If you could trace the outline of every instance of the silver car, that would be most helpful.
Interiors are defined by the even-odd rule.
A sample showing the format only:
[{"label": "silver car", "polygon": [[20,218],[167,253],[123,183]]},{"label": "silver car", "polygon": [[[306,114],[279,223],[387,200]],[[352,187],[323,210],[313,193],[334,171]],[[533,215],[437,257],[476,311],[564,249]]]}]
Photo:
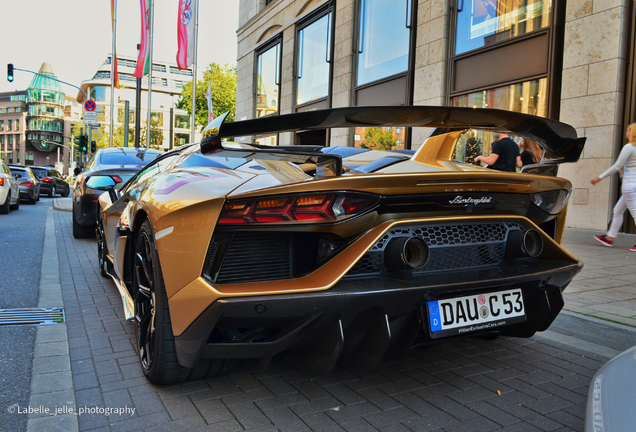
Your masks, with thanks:
[{"label": "silver car", "polygon": [[19,186],[19,194],[20,198],[29,202],[27,203],[34,204],[39,200],[40,190],[40,182],[30,168],[28,167],[17,165],[8,165]]},{"label": "silver car", "polygon": [[615,357],[603,366],[596,374],[591,382],[588,393],[585,423],[585,432],[614,432],[633,431],[636,427],[636,417],[634,413],[636,398],[636,345]]}]

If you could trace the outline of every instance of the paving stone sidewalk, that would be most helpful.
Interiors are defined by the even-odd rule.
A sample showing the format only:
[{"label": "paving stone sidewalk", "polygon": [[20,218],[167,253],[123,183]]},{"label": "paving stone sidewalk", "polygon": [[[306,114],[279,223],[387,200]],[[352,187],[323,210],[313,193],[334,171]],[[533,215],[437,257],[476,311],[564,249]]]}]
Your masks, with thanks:
[{"label": "paving stone sidewalk", "polygon": [[[142,375],[135,350],[135,327],[124,319],[120,296],[112,281],[99,276],[94,240],[74,240],[67,200],[57,200],[56,209],[50,211],[55,223],[60,284],[67,320],[66,331],[75,410],[89,411],[66,421],[37,418],[29,421],[29,430],[131,431],[135,430],[285,431],[577,431],[583,430],[585,403],[590,379],[602,364],[619,352],[601,343],[582,343],[548,331],[529,339],[500,338],[494,341],[467,339],[412,351],[404,360],[388,356],[376,371],[366,371],[340,366],[329,376],[314,374],[275,357],[269,369],[263,371],[255,361],[240,361],[228,375],[189,383],[161,387],[150,384]],[[635,316],[629,310],[630,302],[636,302],[632,285],[636,254],[627,250],[629,237],[619,238],[617,247],[610,249],[594,244],[589,231],[567,229],[565,245],[586,263],[584,271],[566,292],[566,306],[572,313],[589,315],[619,323],[635,325]],[[41,404],[62,404],[53,391],[50,400],[42,399]]]}]

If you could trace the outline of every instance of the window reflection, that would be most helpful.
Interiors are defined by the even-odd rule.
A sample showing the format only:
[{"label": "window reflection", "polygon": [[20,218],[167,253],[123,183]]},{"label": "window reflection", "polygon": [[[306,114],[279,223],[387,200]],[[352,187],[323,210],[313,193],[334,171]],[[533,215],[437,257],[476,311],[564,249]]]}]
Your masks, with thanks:
[{"label": "window reflection", "polygon": [[[474,158],[481,155],[484,156],[489,156],[491,152],[491,144],[496,140],[494,134],[490,131],[478,129],[469,129],[459,139],[455,148],[453,160],[478,165],[474,163]],[[518,144],[523,141],[523,137],[512,134],[508,137]],[[521,147],[519,150],[521,154]]]},{"label": "window reflection", "polygon": [[465,0],[463,8],[457,13],[457,28],[455,54],[459,54],[504,40],[531,32],[549,26],[550,22],[552,0]]},{"label": "window reflection", "polygon": [[263,145],[274,146],[278,145],[278,135],[269,135],[271,136],[256,137],[254,140],[255,143],[259,145]]},{"label": "window reflection", "polygon": [[298,44],[297,87],[297,103],[298,105],[328,96],[329,68],[329,63],[331,60],[330,34],[332,13],[329,13],[298,32]]},{"label": "window reflection", "polygon": [[256,117],[260,117],[276,113],[278,112],[279,81],[280,47],[280,43],[277,44],[268,49],[257,56],[257,74]]},{"label": "window reflection", "polygon": [[408,70],[409,48],[411,13],[411,0],[361,0],[361,9],[358,53],[358,69],[357,84],[361,85],[400,73]]},{"label": "window reflection", "polygon": [[545,117],[546,111],[547,77],[538,80],[528,81],[508,86],[487,90],[477,92],[451,98],[451,106],[462,107],[491,108],[500,109]]}]

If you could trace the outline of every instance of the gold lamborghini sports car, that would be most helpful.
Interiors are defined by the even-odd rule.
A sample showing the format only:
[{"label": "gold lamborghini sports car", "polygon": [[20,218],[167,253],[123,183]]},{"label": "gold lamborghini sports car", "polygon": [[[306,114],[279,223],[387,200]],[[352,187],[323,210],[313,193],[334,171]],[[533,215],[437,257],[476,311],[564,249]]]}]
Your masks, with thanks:
[{"label": "gold lamborghini sports car", "polygon": [[[527,337],[548,327],[563,307],[562,292],[583,265],[561,245],[571,182],[553,175],[561,162],[577,162],[585,141],[568,125],[547,119],[499,110],[419,106],[347,107],[225,123],[222,115],[205,128],[203,141],[161,155],[116,190],[113,178],[98,174],[87,179],[87,186],[105,191],[100,197],[97,223],[99,264],[102,274],[113,278],[121,294],[126,317],[136,323],[139,358],[146,377],[154,383],[170,383],[223,373],[232,359],[258,359],[265,368],[276,353],[313,370],[328,373],[339,360],[373,369],[388,350],[404,356],[411,348],[455,337],[501,335]],[[381,151],[332,146],[266,146],[226,143],[227,137],[262,136],[288,132],[314,131],[331,138],[353,133],[356,127],[426,127],[433,131],[417,152]],[[516,139],[529,138],[539,142],[544,151],[542,162],[517,173],[500,172],[471,164],[474,148],[487,148],[493,132],[507,132]]]}]

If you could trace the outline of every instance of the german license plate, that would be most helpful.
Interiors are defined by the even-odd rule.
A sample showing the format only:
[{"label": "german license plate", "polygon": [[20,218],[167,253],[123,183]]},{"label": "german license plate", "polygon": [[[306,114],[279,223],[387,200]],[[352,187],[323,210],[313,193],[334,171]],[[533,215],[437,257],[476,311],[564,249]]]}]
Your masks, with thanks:
[{"label": "german license plate", "polygon": [[425,303],[428,312],[430,333],[434,338],[480,331],[496,330],[510,324],[526,321],[522,291],[520,288],[511,290],[440,300]]}]

